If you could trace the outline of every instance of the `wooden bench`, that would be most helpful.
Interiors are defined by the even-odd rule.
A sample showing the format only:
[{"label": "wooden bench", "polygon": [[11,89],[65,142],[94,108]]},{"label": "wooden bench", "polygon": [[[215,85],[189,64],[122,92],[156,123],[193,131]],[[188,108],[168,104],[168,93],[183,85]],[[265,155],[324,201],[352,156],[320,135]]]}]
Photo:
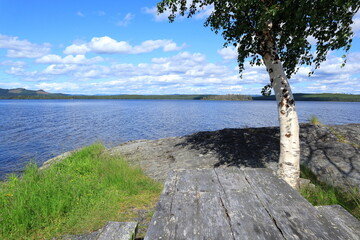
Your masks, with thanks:
[{"label": "wooden bench", "polygon": [[[358,233],[349,231],[327,217],[308,202],[296,191],[291,188],[288,184],[274,176],[270,169],[257,169],[241,170],[237,168],[219,168],[215,169],[183,170],[170,171],[155,212],[144,240],[165,239],[187,239],[191,240],[202,239],[210,240],[225,239],[267,239],[360,239]],[[360,223],[356,219],[354,225],[358,224],[360,230]]]}]

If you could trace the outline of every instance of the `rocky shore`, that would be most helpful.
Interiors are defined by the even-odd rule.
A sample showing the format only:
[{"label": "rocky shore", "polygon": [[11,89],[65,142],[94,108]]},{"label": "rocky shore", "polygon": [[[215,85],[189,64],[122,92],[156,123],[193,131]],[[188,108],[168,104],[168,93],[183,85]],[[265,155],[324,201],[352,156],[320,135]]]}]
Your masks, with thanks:
[{"label": "rocky shore", "polygon": [[[264,128],[226,129],[216,131],[200,132],[185,136],[154,140],[137,140],[122,144],[109,150],[113,154],[124,155],[131,164],[140,166],[147,175],[164,183],[169,169],[208,168],[234,166],[241,168],[260,168],[267,167],[276,170],[279,153],[279,127],[266,127]],[[305,124],[300,124],[301,153],[301,163],[309,168],[317,175],[320,180],[325,181],[333,185],[343,187],[360,187],[360,124],[355,124],[328,126]]]}]

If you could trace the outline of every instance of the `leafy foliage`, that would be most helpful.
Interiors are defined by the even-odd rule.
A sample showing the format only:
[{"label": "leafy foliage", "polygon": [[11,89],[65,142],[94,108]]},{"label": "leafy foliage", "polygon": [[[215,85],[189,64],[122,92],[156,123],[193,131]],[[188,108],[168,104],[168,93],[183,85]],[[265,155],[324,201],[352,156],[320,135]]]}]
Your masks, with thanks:
[{"label": "leafy foliage", "polygon": [[[237,0],[226,1],[222,0],[194,0],[190,1],[182,0],[162,0],[158,5],[158,13],[170,10],[169,20],[173,22],[177,15],[191,17],[209,4],[215,8],[205,22],[205,26],[209,26],[215,33],[221,33],[225,41],[224,46],[232,45],[238,48],[238,60],[240,72],[244,70],[245,59],[251,57],[251,64],[261,65],[261,58],[264,54],[264,29],[268,30],[274,42],[288,78],[298,70],[299,65],[312,65],[316,70],[325,59],[330,50],[343,49],[346,54],[351,46],[353,33],[351,27],[353,17],[360,7],[360,0],[245,0],[241,1]],[[314,38],[316,51],[312,53],[312,46],[308,38]],[[347,58],[344,54],[344,64]]]}]

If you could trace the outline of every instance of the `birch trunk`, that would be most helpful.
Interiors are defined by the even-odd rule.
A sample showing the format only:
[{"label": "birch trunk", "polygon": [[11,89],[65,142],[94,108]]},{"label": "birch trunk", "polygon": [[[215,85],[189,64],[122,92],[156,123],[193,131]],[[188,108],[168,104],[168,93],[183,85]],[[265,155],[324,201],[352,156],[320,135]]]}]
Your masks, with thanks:
[{"label": "birch trunk", "polygon": [[295,108],[295,103],[292,92],[281,62],[279,59],[276,47],[271,41],[266,41],[266,50],[262,57],[265,65],[269,74],[271,85],[275,93],[278,110],[278,114],[280,126],[280,154],[278,166],[278,176],[283,179],[294,188],[298,189],[299,185],[300,169],[300,155],[299,132],[299,127],[297,114]]}]

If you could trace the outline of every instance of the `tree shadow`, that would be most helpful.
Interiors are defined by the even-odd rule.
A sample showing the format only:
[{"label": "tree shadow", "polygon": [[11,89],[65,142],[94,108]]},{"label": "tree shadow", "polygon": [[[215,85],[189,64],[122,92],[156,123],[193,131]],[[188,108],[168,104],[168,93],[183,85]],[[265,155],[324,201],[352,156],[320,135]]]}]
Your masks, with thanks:
[{"label": "tree shadow", "polygon": [[[301,149],[302,149],[301,160],[302,164],[309,167],[320,180],[324,180],[331,184],[339,184],[340,186],[357,185],[360,183],[360,170],[359,165],[360,155],[360,151],[358,147],[352,145],[351,143],[359,144],[358,139],[358,131],[355,131],[358,125],[352,124],[347,125],[333,126],[332,127],[310,126],[303,127],[300,136],[302,140]],[[335,134],[337,131],[341,132],[341,137],[351,140],[348,142],[341,142]]]},{"label": "tree shadow", "polygon": [[261,168],[266,167],[266,164],[271,162],[278,163],[279,153],[279,127],[268,127],[266,128],[229,129],[225,129],[214,132],[200,132],[187,136],[184,142],[178,145],[199,151],[202,154],[216,154],[219,160],[213,167],[231,166],[244,167]]}]

